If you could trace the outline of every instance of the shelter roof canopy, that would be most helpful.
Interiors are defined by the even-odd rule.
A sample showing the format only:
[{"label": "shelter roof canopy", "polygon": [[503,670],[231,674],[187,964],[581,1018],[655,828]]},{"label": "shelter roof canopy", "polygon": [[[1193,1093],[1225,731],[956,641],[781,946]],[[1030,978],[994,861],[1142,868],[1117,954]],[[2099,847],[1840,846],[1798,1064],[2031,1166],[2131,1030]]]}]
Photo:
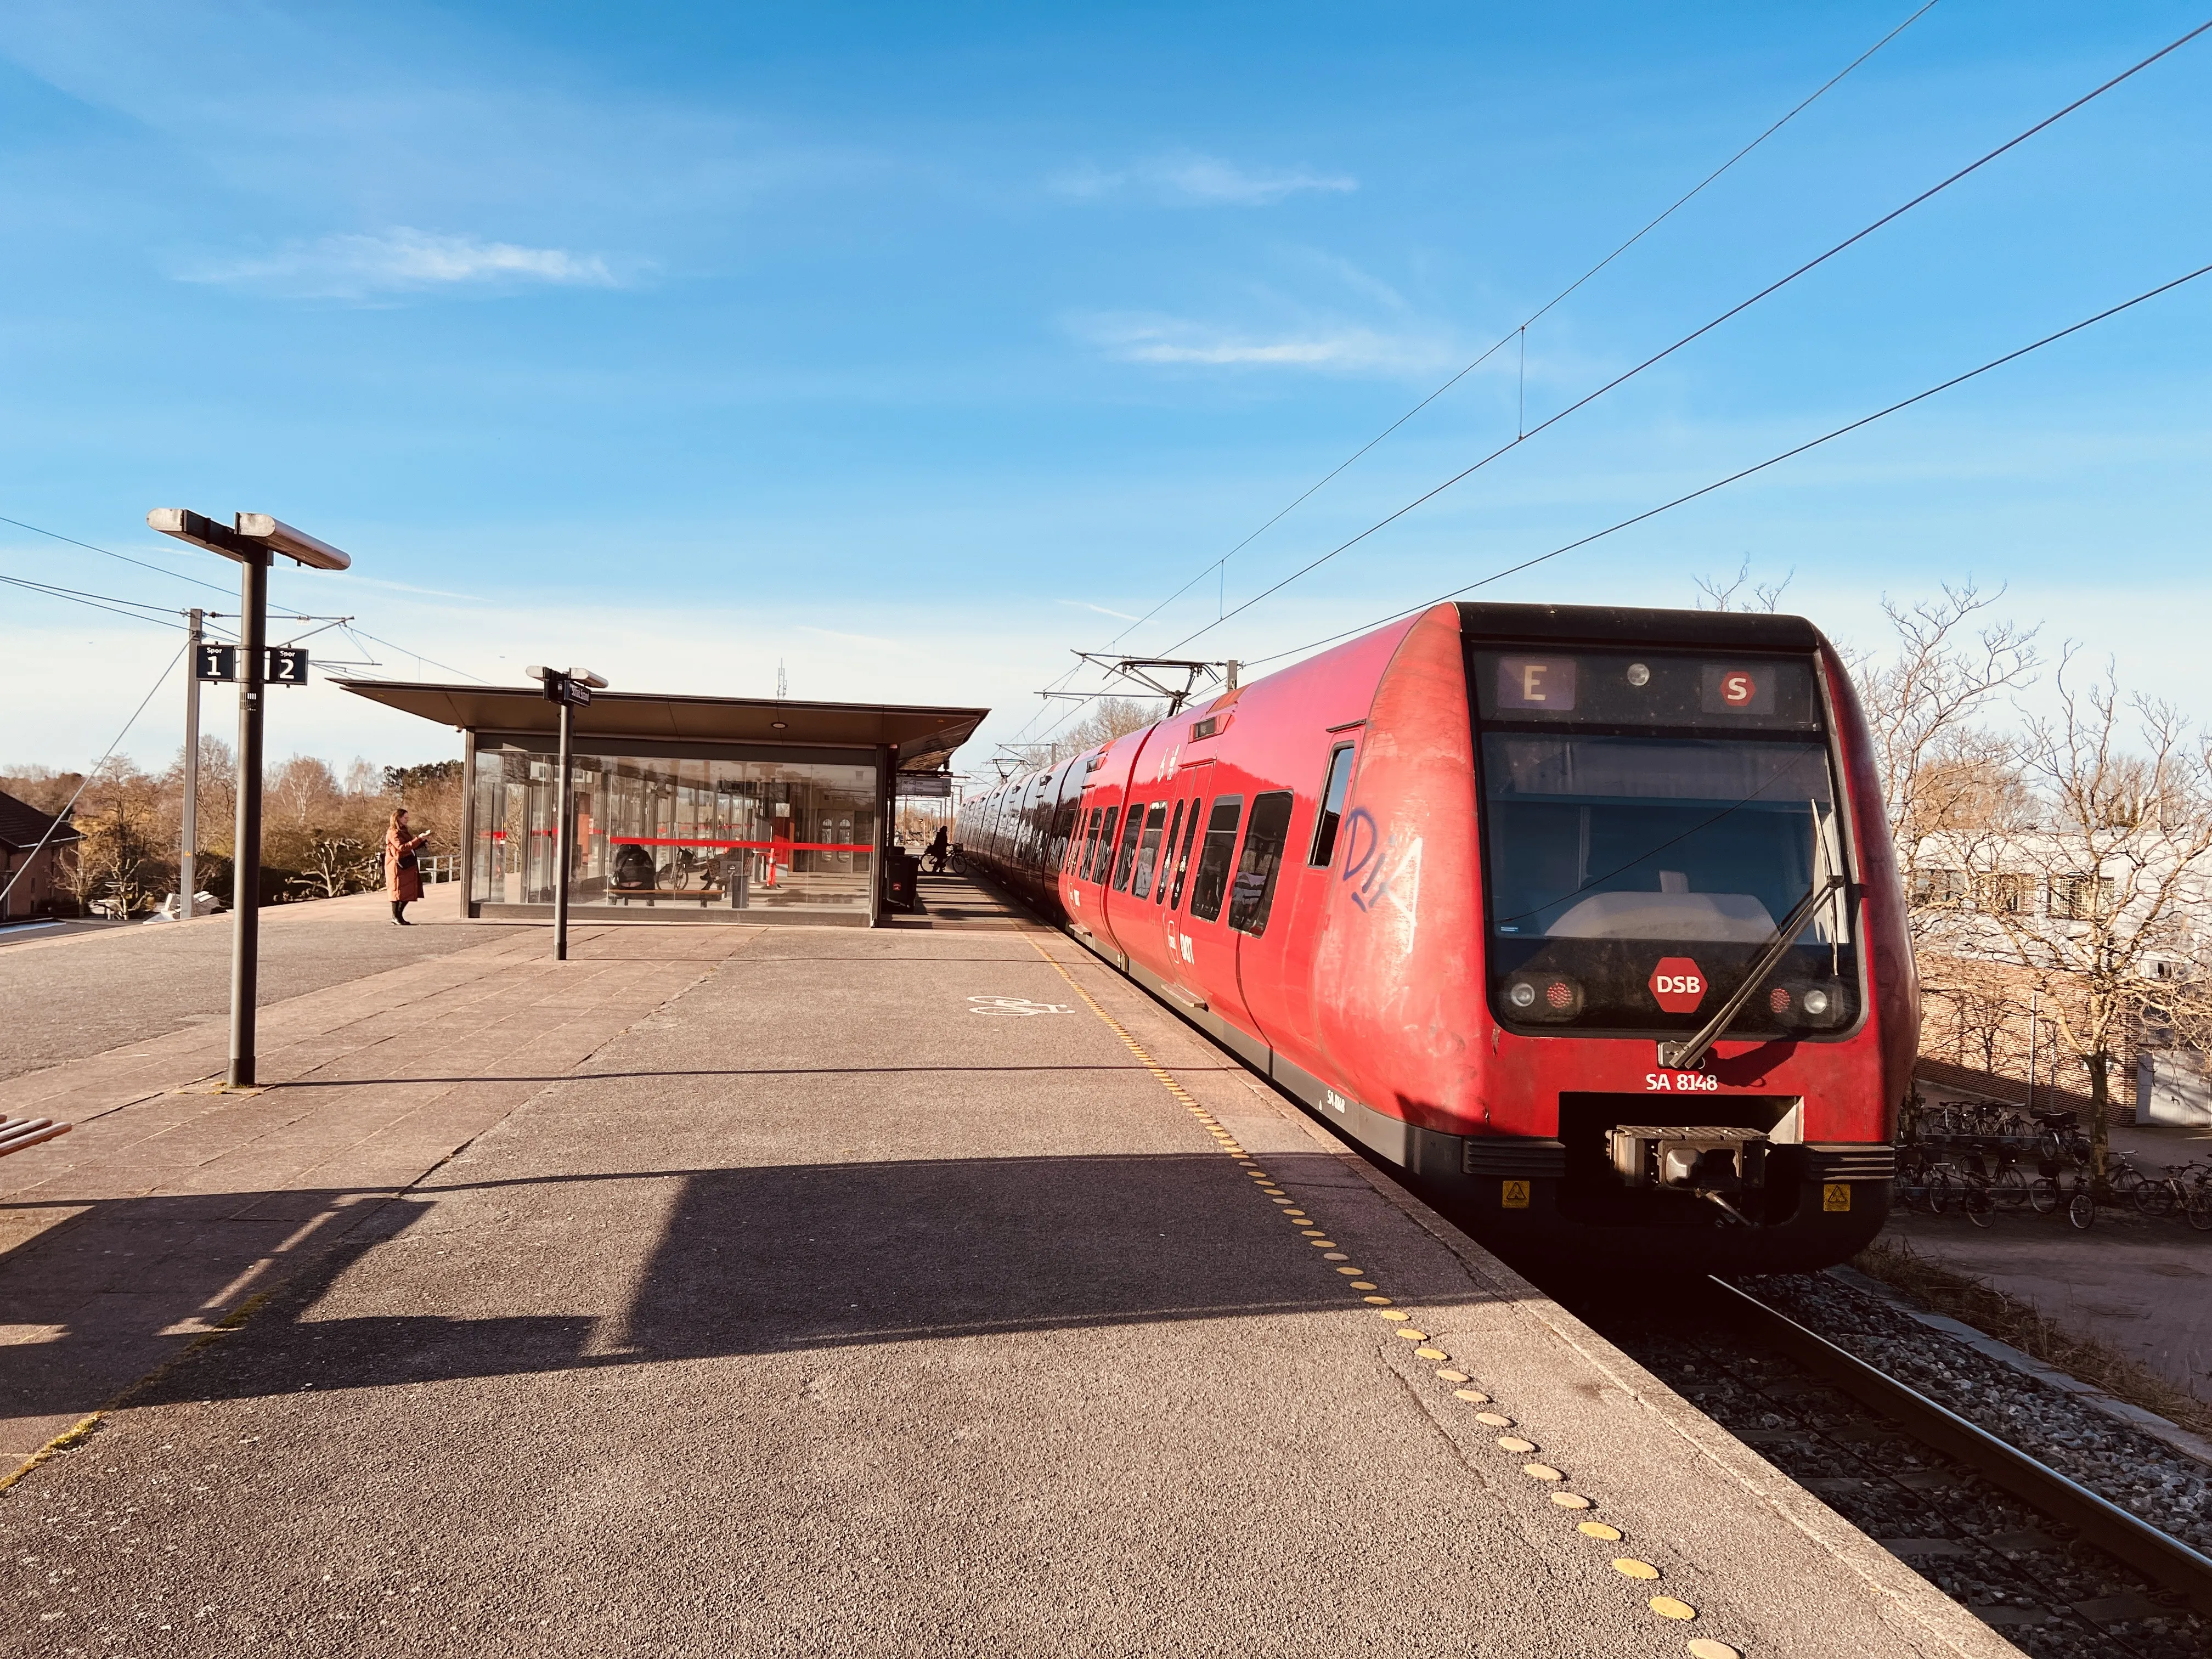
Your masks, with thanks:
[{"label": "shelter roof canopy", "polygon": [[[659,742],[736,743],[895,748],[899,772],[939,771],[988,714],[988,709],[717,697],[603,690],[574,711],[574,732],[578,740],[633,738]],[[334,684],[363,698],[436,722],[473,732],[551,733],[558,729],[558,708],[537,688],[339,679]]]}]

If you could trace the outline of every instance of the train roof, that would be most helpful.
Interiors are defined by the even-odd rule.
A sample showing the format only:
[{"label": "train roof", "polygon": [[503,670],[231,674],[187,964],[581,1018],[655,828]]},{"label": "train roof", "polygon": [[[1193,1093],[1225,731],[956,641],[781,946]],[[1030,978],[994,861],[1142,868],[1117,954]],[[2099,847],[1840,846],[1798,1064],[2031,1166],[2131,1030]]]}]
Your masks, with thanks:
[{"label": "train roof", "polygon": [[1760,612],[1685,611],[1626,607],[1477,603],[1460,603],[1462,633],[1468,638],[1509,640],[1534,639],[1646,645],[1810,650],[1825,643],[1819,629],[1804,617]]}]

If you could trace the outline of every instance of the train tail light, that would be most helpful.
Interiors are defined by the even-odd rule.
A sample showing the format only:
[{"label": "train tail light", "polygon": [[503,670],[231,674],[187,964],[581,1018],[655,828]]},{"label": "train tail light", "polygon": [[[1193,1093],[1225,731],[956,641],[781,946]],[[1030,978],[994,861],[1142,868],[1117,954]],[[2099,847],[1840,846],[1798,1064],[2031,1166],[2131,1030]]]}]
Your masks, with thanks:
[{"label": "train tail light", "polygon": [[1524,972],[1514,975],[1507,982],[1504,1000],[1516,1018],[1530,1022],[1545,1023],[1571,1021],[1583,1012],[1585,998],[1581,982],[1564,975]]}]

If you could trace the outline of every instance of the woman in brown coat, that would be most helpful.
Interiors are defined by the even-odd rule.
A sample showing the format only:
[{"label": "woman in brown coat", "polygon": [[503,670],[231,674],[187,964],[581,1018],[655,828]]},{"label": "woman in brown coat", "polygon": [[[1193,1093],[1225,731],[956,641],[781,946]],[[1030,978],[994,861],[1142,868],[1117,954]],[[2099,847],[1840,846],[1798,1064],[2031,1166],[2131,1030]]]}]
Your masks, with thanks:
[{"label": "woman in brown coat", "polygon": [[393,811],[388,826],[384,860],[388,896],[391,902],[393,925],[410,926],[404,915],[405,905],[422,898],[422,882],[417,860],[417,851],[428,842],[428,835],[410,836],[405,808]]}]

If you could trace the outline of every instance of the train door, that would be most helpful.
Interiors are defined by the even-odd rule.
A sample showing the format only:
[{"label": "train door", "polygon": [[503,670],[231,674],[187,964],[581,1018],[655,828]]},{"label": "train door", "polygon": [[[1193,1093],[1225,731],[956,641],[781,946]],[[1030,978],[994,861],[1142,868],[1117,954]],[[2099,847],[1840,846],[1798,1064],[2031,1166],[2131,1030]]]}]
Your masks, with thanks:
[{"label": "train door", "polygon": [[[1228,909],[1238,846],[1252,799],[1249,792],[1208,788],[1198,823],[1188,882],[1178,924],[1177,956],[1182,984],[1204,1001],[1208,1010],[1244,1032],[1255,1027],[1237,981],[1237,934],[1228,926]],[[1207,783],[1226,782],[1233,776],[1217,765]]]},{"label": "train door", "polygon": [[1174,793],[1154,896],[1159,937],[1165,965],[1163,975],[1193,996],[1200,995],[1194,970],[1196,941],[1186,933],[1191,876],[1199,852],[1200,824],[1211,792],[1213,763],[1209,760],[1179,769],[1174,781]]},{"label": "train door", "polygon": [[1304,1066],[1316,1060],[1307,1035],[1314,1030],[1319,1002],[1331,994],[1329,987],[1316,984],[1315,951],[1339,875],[1363,854],[1373,855],[1371,827],[1349,822],[1358,805],[1350,799],[1350,785],[1357,761],[1358,731],[1328,732],[1313,752],[1289,811],[1273,814],[1287,821],[1272,837],[1261,823],[1258,847],[1249,832],[1238,866],[1244,902],[1237,915],[1239,986],[1248,1006],[1273,1045]]}]

